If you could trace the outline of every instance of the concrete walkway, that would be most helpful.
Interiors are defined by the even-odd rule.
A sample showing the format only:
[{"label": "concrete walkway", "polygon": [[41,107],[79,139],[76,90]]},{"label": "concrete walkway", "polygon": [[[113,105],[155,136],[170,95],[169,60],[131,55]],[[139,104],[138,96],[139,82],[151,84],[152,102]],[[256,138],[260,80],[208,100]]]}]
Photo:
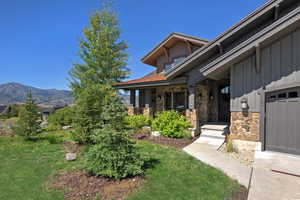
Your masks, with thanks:
[{"label": "concrete walkway", "polygon": [[265,152],[256,152],[254,162],[252,179],[250,184],[248,200],[300,200],[300,157],[287,154],[271,152],[263,151]]},{"label": "concrete walkway", "polygon": [[[198,143],[197,141],[183,149],[184,151],[201,161],[218,169],[222,171],[230,177],[237,180],[238,182],[248,188],[251,174],[251,168],[247,167],[246,165],[242,164],[233,158],[224,153],[217,151],[218,145],[214,145],[214,142],[209,144],[202,142]],[[219,144],[216,142],[215,144]]]}]

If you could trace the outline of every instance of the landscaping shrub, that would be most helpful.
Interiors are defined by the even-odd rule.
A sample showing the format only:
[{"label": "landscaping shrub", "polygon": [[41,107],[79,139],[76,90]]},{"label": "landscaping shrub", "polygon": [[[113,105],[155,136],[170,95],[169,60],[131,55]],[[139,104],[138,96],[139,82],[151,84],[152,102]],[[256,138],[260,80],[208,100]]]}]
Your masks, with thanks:
[{"label": "landscaping shrub", "polygon": [[57,131],[61,129],[61,126],[53,124],[49,124],[48,126],[43,129],[44,131],[48,132]]},{"label": "landscaping shrub", "polygon": [[76,107],[67,107],[58,110],[49,116],[49,117],[48,121],[50,125],[58,126],[61,127],[71,125],[73,124],[74,120],[75,113]]},{"label": "landscaping shrub", "polygon": [[139,115],[135,115],[131,116],[127,116],[125,117],[125,121],[131,129],[132,129],[136,131],[141,129],[145,126],[150,126],[151,124],[151,118],[149,116]]},{"label": "landscaping shrub", "polygon": [[77,104],[75,120],[74,119],[75,130],[72,134],[72,138],[75,138],[76,141],[80,143],[93,143],[92,138],[94,130],[101,129],[108,124],[115,130],[124,130],[124,118],[127,114],[126,109],[121,100],[117,95],[115,90],[111,87],[97,84],[84,89],[81,94],[76,101]]},{"label": "landscaping shrub", "polygon": [[181,138],[190,135],[187,130],[191,126],[190,122],[186,119],[186,117],[175,111],[166,111],[164,112],[158,113],[156,117],[152,122],[152,127],[155,131],[159,131],[162,135],[173,138]]},{"label": "landscaping shrub", "polygon": [[138,175],[144,173],[143,167],[146,160],[138,153],[135,143],[131,140],[127,134],[116,131],[114,131],[109,128],[106,128],[102,130],[98,130],[99,133],[95,134],[96,138],[97,144],[90,148],[86,155],[86,168],[88,172],[94,175],[102,176],[115,179],[121,179]]}]

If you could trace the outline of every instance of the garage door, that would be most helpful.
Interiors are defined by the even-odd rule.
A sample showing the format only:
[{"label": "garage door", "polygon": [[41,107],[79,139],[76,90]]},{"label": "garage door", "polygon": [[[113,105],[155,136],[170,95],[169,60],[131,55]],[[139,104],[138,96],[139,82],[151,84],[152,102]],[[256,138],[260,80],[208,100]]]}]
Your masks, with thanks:
[{"label": "garage door", "polygon": [[300,154],[300,88],[294,88],[296,89],[291,89],[268,94],[266,96],[266,149],[269,150],[295,154]]}]

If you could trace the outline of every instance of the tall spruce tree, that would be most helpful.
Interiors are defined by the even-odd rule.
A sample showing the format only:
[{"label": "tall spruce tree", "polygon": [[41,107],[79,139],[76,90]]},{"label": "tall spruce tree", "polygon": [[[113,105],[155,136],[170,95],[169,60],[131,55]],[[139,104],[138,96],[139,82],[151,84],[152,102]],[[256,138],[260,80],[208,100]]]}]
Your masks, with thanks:
[{"label": "tall spruce tree", "polygon": [[75,98],[77,98],[84,88],[88,87],[93,84],[110,85],[120,81],[127,77],[129,74],[129,70],[126,66],[127,64],[128,56],[125,51],[128,47],[126,43],[120,39],[121,32],[118,23],[118,19],[116,13],[112,10],[110,6],[105,5],[101,10],[94,13],[89,20],[89,26],[83,30],[84,38],[80,40],[80,48],[79,55],[82,61],[82,62],[74,65],[70,72],[71,80],[71,86]]},{"label": "tall spruce tree", "polygon": [[30,139],[30,137],[38,134],[40,129],[40,123],[38,122],[39,118],[38,109],[32,96],[32,94],[30,90],[27,96],[27,97],[25,106],[22,108],[19,114],[19,119],[14,129],[17,135],[23,136],[28,139]]}]

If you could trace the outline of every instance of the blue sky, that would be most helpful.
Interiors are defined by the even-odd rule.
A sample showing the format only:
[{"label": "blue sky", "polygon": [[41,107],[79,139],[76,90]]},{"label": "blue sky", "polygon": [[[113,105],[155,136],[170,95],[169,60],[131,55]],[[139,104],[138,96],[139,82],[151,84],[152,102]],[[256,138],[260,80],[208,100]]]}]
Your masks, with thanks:
[{"label": "blue sky", "polygon": [[[68,89],[68,72],[74,63],[80,60],[77,56],[78,48],[78,40],[82,35],[82,29],[86,26],[91,13],[100,7],[101,1],[95,0],[0,0],[0,45],[0,64],[1,74],[0,83],[17,82],[41,88],[47,88]],[[158,43],[172,32],[180,32],[208,39],[213,39],[261,5],[267,0],[228,0],[224,1],[216,0],[127,0],[115,0],[115,5],[119,14],[122,37],[129,45],[128,54],[130,55],[128,66],[132,71],[131,78],[137,78],[151,72],[154,68],[141,63],[140,59]]]}]

